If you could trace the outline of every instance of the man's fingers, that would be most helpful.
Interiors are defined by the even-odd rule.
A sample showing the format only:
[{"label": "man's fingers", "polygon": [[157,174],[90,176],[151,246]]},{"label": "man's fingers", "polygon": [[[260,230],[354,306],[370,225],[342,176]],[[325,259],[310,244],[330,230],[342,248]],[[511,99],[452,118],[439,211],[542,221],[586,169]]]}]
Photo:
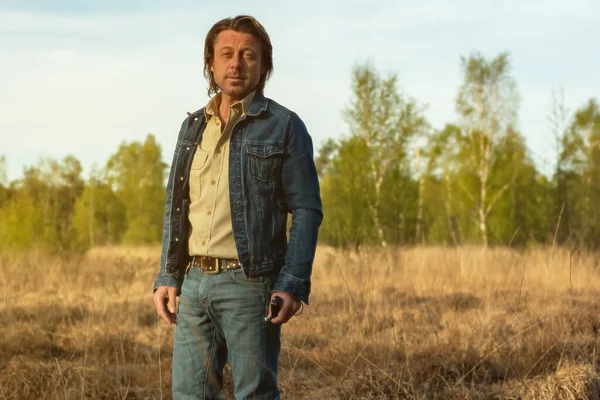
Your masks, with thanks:
[{"label": "man's fingers", "polygon": [[[281,324],[285,323],[297,313],[303,304],[299,300],[288,294],[284,292],[274,292],[272,295],[272,299],[276,297],[280,297],[283,302],[277,316],[272,318],[270,322],[274,324]],[[272,306],[268,309],[268,314],[266,320],[268,321],[272,314]]]},{"label": "man's fingers", "polygon": [[169,311],[173,314],[175,314],[176,306],[176,290],[177,289],[173,288],[169,290],[168,289],[169,303]]},{"label": "man's fingers", "polygon": [[293,315],[293,313],[289,313],[285,310],[282,309],[279,313],[277,317],[272,319],[270,323],[277,324],[282,324],[288,322],[288,321]]},{"label": "man's fingers", "polygon": [[167,287],[163,286],[158,288],[154,295],[153,299],[157,313],[157,315],[168,323],[171,324],[176,322],[176,318],[175,309],[177,289],[173,287]]},{"label": "man's fingers", "polygon": [[293,304],[286,302],[282,307],[279,312],[277,316],[271,320],[271,323],[276,324],[281,324],[285,323],[294,315],[293,308]]},{"label": "man's fingers", "polygon": [[172,323],[171,322],[167,313],[166,304],[166,298],[155,296],[154,302],[155,302],[156,309],[158,316],[164,320],[168,323]]}]

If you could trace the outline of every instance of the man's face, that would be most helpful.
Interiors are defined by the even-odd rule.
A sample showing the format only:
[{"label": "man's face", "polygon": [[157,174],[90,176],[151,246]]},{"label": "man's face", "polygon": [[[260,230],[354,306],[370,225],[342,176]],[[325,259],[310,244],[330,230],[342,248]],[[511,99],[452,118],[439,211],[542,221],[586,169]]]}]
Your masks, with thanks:
[{"label": "man's face", "polygon": [[210,67],[213,73],[215,81],[221,90],[224,96],[228,96],[232,101],[241,100],[256,87],[264,70],[261,61],[261,46],[258,40],[250,34],[238,32],[231,30],[226,30],[219,33],[215,42],[213,60]]}]

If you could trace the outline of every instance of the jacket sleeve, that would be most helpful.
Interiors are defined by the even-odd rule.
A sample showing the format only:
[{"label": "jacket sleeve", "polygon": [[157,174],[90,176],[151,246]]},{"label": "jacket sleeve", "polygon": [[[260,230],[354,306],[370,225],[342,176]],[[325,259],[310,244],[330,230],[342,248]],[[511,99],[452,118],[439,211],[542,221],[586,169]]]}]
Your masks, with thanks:
[{"label": "jacket sleeve", "polygon": [[177,158],[178,156],[177,149],[177,145],[183,136],[188,125],[188,117],[183,122],[181,126],[171,165],[166,188],[165,210],[163,220],[163,229],[162,246],[159,272],[155,281],[153,291],[155,291],[160,286],[170,286],[175,287],[180,290],[184,277],[180,270],[171,268],[167,268],[167,256],[169,244],[171,243],[170,237],[171,233],[171,214],[173,195],[174,178]]},{"label": "jacket sleeve", "polygon": [[281,291],[289,294],[308,304],[308,299],[311,287],[311,277],[318,236],[318,230],[323,218],[322,205],[317,171],[315,166],[312,140],[303,122],[296,114],[292,113],[287,123],[285,149],[282,167],[282,182],[287,209],[293,214],[285,263],[280,272],[279,278],[274,287],[274,291]]}]

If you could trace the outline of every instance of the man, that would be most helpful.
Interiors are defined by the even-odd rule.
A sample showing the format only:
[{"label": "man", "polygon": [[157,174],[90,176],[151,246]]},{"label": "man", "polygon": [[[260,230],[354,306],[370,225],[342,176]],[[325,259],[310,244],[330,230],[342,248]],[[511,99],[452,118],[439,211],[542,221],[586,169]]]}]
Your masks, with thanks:
[{"label": "man", "polygon": [[[189,115],[181,126],[168,180],[160,271],[155,282],[154,302],[159,316],[169,323],[176,323],[173,362],[173,394],[175,399],[220,399],[223,368],[227,359],[231,365],[237,399],[278,399],[277,365],[280,348],[280,326],[301,310],[302,302],[308,304],[311,274],[322,211],[318,179],[313,157],[312,141],[303,123],[297,115],[263,95],[264,86],[273,69],[271,41],[263,26],[253,17],[239,16],[218,21],[207,34],[204,53],[204,73],[209,82],[209,96],[215,94],[204,108]],[[283,301],[276,316],[269,304],[277,296]],[[293,215],[288,239],[286,233],[288,212]],[[177,295],[181,296],[176,314]]]}]

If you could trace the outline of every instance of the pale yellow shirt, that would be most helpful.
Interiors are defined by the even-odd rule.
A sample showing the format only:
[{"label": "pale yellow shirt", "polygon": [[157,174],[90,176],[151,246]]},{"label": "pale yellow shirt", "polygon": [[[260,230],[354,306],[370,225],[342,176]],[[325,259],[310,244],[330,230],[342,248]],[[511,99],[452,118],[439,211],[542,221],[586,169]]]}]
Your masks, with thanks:
[{"label": "pale yellow shirt", "polygon": [[219,120],[218,113],[221,97],[220,93],[211,99],[205,109],[207,124],[191,165],[190,178],[190,207],[189,220],[191,225],[189,240],[189,254],[193,256],[204,256],[224,258],[238,258],[237,251],[233,236],[230,208],[229,185],[228,179],[229,171],[229,146],[231,133],[236,123],[244,116],[254,97],[254,92],[250,92],[243,100],[230,105],[229,118],[224,128]]}]

